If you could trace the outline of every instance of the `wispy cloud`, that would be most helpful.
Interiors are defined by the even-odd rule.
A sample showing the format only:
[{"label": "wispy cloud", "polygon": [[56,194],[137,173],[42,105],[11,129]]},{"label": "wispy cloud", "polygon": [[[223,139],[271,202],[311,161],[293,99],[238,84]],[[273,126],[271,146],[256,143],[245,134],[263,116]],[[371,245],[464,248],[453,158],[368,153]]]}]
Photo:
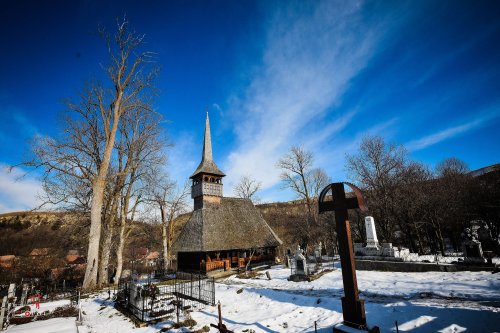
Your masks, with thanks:
[{"label": "wispy cloud", "polygon": [[489,120],[497,116],[497,114],[493,113],[463,124],[445,129],[432,134],[410,142],[406,144],[407,149],[411,151],[417,151],[439,143],[446,140],[451,139],[467,132],[478,128],[485,124]]},{"label": "wispy cloud", "polygon": [[38,199],[38,195],[42,193],[42,187],[40,182],[32,176],[26,174],[26,172],[19,168],[15,168],[11,170],[5,164],[0,164],[0,213],[33,209],[39,206],[42,202]]},{"label": "wispy cloud", "polygon": [[[275,165],[280,156],[293,144],[314,146],[315,141],[330,138],[346,127],[356,115],[355,111],[340,112],[337,108],[341,103],[341,98],[349,83],[365,66],[373,53],[381,32],[377,27],[367,25],[362,14],[362,8],[358,3],[352,2],[341,3],[327,1],[322,2],[307,3],[301,3],[279,10],[270,22],[261,69],[257,71],[243,95],[232,106],[232,110],[240,110],[239,121],[234,127],[239,141],[223,165],[229,178],[225,181],[229,188],[244,174],[248,174],[262,181],[264,190],[273,187],[279,180],[280,171],[276,169]],[[321,128],[309,125],[315,121],[321,124]]]},{"label": "wispy cloud", "polygon": [[212,104],[212,109],[216,111],[221,118],[224,117],[224,113],[223,113],[222,109],[219,104],[215,103]]}]

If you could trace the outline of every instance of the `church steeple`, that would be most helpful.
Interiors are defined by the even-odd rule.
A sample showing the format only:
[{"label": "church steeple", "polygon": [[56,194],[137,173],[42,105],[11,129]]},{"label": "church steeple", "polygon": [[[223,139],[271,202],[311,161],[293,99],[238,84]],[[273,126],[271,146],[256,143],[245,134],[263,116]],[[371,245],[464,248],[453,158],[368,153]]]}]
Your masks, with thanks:
[{"label": "church steeple", "polygon": [[225,175],[218,167],[213,160],[209,117],[207,112],[206,117],[203,146],[202,159],[196,170],[190,177],[193,181],[191,191],[191,195],[194,200],[194,209],[196,210],[202,208],[208,204],[220,204],[220,199],[223,195],[223,191],[222,179]]},{"label": "church steeple", "polygon": [[206,173],[219,176],[224,177],[225,175],[218,167],[215,163],[212,158],[212,149],[211,138],[209,117],[207,111],[206,117],[206,121],[205,126],[203,147],[202,160],[195,171],[191,176],[191,179],[195,178],[198,174],[202,173]]},{"label": "church steeple", "polygon": [[202,161],[205,160],[212,160],[212,146],[211,141],[210,124],[209,120],[208,111],[206,113],[206,118],[204,136],[203,150]]}]

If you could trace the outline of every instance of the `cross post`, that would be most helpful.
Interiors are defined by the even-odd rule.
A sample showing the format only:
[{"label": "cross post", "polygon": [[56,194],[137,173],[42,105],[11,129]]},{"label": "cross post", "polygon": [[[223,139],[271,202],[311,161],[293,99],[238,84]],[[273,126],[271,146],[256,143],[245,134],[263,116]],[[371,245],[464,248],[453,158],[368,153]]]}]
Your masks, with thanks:
[{"label": "cross post", "polygon": [[[364,306],[364,300],[359,299],[359,291],[358,291],[350,227],[348,219],[348,210],[359,208],[365,210],[364,201],[360,190],[355,186],[349,183],[332,183],[323,189],[319,198],[319,212],[334,211],[341,264],[344,292],[344,297],[341,298],[344,324],[357,329],[366,330],[366,318]],[[344,184],[349,185],[357,197],[346,198]],[[331,191],[333,201],[326,201],[326,194]]]}]

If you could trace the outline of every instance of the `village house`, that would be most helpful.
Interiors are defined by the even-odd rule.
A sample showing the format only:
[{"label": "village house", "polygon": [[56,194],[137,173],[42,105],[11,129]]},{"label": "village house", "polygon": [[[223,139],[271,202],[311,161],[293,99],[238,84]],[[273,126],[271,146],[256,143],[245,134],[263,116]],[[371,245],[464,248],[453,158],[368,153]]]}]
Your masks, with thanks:
[{"label": "village house", "polygon": [[190,178],[192,180],[191,195],[194,202],[194,210],[172,246],[172,250],[177,259],[177,270],[182,271],[193,271],[205,273],[215,270],[237,268],[244,267],[250,260],[253,264],[273,262],[276,256],[276,248],[283,243],[273,231],[263,218],[250,199],[223,197],[223,186],[222,179],[225,175],[218,167],[213,160],[209,119],[207,113],[205,127],[202,160]]},{"label": "village house", "polygon": [[144,258],[145,262],[146,265],[150,267],[155,267],[160,259],[160,253],[157,251],[152,251]]},{"label": "village house", "polygon": [[34,248],[28,255],[34,259],[35,259],[38,257],[45,257],[49,255],[51,249],[49,248]]},{"label": "village house", "polygon": [[0,256],[0,268],[12,268],[14,264],[16,257],[15,255],[2,255],[4,256]]}]

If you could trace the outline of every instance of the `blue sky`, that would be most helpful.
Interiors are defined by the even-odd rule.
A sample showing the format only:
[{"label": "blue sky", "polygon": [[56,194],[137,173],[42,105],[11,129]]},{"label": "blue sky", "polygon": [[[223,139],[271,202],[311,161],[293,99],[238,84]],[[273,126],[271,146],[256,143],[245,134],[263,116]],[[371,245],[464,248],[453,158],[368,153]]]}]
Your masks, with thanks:
[{"label": "blue sky", "polygon": [[232,187],[241,175],[250,175],[263,183],[262,201],[291,200],[294,193],[281,190],[276,162],[292,145],[301,145],[315,153],[315,165],[324,168],[334,181],[345,180],[345,154],[356,150],[361,138],[367,134],[383,136],[387,141],[406,145],[412,158],[432,166],[451,155],[461,158],[473,169],[500,162],[500,3],[496,1],[127,1],[17,1],[3,0],[0,13],[0,189],[0,212],[32,208],[38,202],[34,194],[41,188],[34,173],[16,181],[26,170],[18,168],[7,174],[5,167],[22,161],[29,150],[28,141],[35,134],[58,136],[58,116],[64,109],[63,100],[74,95],[85,81],[100,75],[99,63],[106,62],[104,45],[94,33],[99,23],[113,30],[115,19],[125,14],[135,30],[146,34],[148,50],[157,52],[162,71],[158,84],[161,91],[156,108],[169,120],[166,129],[175,146],[169,152],[169,171],[180,184],[187,179],[200,161],[205,109],[210,113],[215,161],[226,174],[225,194],[230,196]]}]

